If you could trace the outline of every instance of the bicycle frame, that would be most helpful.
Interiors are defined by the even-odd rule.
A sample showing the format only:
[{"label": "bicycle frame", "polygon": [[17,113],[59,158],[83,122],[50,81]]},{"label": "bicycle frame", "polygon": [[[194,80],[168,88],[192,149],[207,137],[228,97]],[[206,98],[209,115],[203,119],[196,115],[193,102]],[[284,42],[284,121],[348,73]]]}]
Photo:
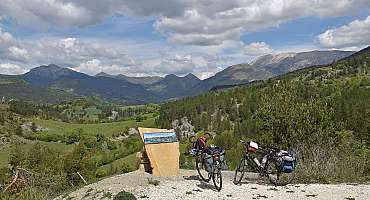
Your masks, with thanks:
[{"label": "bicycle frame", "polygon": [[268,175],[267,172],[267,167],[270,161],[271,161],[271,157],[274,155],[275,151],[275,149],[271,150],[268,150],[268,152],[263,152],[257,153],[263,155],[262,157],[267,156],[266,162],[265,162],[263,167],[257,165],[253,159],[254,158],[251,158],[250,154],[247,150],[244,154],[244,158],[246,163],[244,164],[249,166],[254,169],[252,170],[256,172],[257,172],[262,175]]}]

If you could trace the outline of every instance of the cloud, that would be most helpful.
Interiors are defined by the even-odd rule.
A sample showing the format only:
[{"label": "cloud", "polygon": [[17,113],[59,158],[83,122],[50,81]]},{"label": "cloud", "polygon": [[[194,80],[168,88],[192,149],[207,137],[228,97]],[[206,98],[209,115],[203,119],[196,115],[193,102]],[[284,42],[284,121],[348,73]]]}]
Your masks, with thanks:
[{"label": "cloud", "polygon": [[82,63],[77,67],[71,68],[77,71],[85,73],[91,75],[95,75],[100,72],[104,72],[110,74],[118,74],[122,73],[125,74],[127,73],[127,69],[125,67],[121,67],[115,64],[112,64],[112,65],[101,63],[103,62],[98,59],[93,59]]},{"label": "cloud", "polygon": [[323,46],[327,48],[361,48],[367,45],[370,45],[370,15],[366,19],[362,20],[357,20],[353,21],[347,25],[342,26],[337,28],[330,29],[321,34],[317,38],[318,42]]},{"label": "cloud", "polygon": [[26,70],[19,66],[15,64],[7,63],[0,63],[0,74],[6,74],[13,75],[22,74],[26,72],[28,70]]},{"label": "cloud", "polygon": [[13,46],[9,48],[9,50],[12,56],[13,56],[15,60],[24,60],[29,59],[28,50],[23,48],[19,48],[15,46]]},{"label": "cloud", "polygon": [[114,15],[125,15],[131,17],[153,17],[155,20],[154,26],[156,30],[165,36],[171,43],[209,46],[218,45],[229,40],[238,41],[241,35],[266,28],[277,26],[282,23],[299,18],[308,17],[331,17],[348,14],[356,10],[358,10],[370,4],[368,0],[338,0],[334,1],[320,0],[230,0],[153,0],[149,1],[143,0],[50,0],[0,0],[0,17],[11,18],[24,25],[31,26],[35,26],[54,27],[58,28],[65,27],[85,27],[91,25],[97,24],[107,17]]},{"label": "cloud", "polygon": [[336,1],[318,0],[314,1],[310,0],[256,0],[252,1],[232,0],[227,1],[219,0],[205,0],[194,3],[190,8],[186,8],[183,15],[174,17],[162,16],[155,22],[155,29],[167,37],[169,42],[181,44],[204,45],[218,45],[228,40],[239,40],[240,36],[244,34],[271,27],[275,27],[285,22],[299,18],[314,16],[323,17],[331,17],[345,14],[353,11],[368,3],[363,0],[340,0]]},{"label": "cloud", "polygon": [[244,46],[244,52],[246,55],[253,56],[258,56],[272,53],[273,51],[271,47],[267,44],[264,42],[255,42]]}]

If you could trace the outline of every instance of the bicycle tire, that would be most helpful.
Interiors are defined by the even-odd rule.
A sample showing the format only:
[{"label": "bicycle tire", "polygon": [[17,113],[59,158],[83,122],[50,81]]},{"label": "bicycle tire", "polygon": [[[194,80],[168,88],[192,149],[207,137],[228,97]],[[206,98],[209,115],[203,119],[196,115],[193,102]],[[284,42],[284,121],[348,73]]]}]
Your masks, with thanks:
[{"label": "bicycle tire", "polygon": [[[203,181],[208,182],[209,182],[211,178],[209,174],[204,168],[204,160],[200,157],[198,156],[196,159],[196,169],[198,173],[198,174]],[[201,174],[203,173],[202,170],[206,171],[205,172],[205,174]]]},{"label": "bicycle tire", "polygon": [[[238,185],[240,183],[244,176],[245,172],[245,159],[243,156],[243,159],[242,157],[238,166],[235,171],[234,178],[233,184]],[[240,177],[237,176],[239,175]]]},{"label": "bicycle tire", "polygon": [[[269,160],[268,164],[266,171],[266,174],[270,182],[276,186],[284,186],[289,184],[294,180],[295,176],[295,170],[292,170],[294,171],[290,173],[286,173],[280,172],[279,167],[276,160],[274,159],[270,159],[270,162]],[[275,171],[273,172],[269,172],[270,167],[271,168],[274,169],[275,167]],[[282,177],[282,175],[287,175],[287,177]]]},{"label": "bicycle tire", "polygon": [[222,180],[221,165],[218,161],[214,166],[214,171],[212,175],[213,182],[215,187],[217,191],[221,191],[222,187]]}]

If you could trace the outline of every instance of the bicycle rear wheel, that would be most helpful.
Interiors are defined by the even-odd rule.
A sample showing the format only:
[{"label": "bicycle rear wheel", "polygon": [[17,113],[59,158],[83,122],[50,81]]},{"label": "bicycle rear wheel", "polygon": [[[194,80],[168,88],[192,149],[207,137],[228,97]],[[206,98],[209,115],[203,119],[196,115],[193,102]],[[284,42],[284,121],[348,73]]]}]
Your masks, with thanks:
[{"label": "bicycle rear wheel", "polygon": [[266,173],[270,182],[276,186],[284,186],[291,183],[293,180],[295,176],[295,170],[294,170],[290,173],[285,173],[280,170],[280,167],[276,159],[271,159],[268,164]]},{"label": "bicycle rear wheel", "polygon": [[217,191],[220,191],[222,188],[222,180],[221,165],[219,161],[216,161],[216,164],[214,166],[214,171],[212,175],[213,182],[215,187]]},{"label": "bicycle rear wheel", "polygon": [[244,176],[245,172],[245,159],[243,156],[243,159],[242,157],[238,166],[235,171],[233,183],[236,185],[240,183]]},{"label": "bicycle rear wheel", "polygon": [[201,157],[202,156],[198,156],[197,158],[196,156],[196,169],[201,179],[206,182],[209,182],[211,178],[210,174],[205,170],[204,161]]}]

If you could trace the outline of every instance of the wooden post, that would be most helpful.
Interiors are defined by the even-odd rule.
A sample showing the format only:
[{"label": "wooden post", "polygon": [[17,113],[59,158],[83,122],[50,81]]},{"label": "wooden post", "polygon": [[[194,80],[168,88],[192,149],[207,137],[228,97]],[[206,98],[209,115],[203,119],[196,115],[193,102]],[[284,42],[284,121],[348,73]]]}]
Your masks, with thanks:
[{"label": "wooden post", "polygon": [[81,174],[78,172],[77,173],[82,180],[83,180],[86,185],[88,184]]}]

